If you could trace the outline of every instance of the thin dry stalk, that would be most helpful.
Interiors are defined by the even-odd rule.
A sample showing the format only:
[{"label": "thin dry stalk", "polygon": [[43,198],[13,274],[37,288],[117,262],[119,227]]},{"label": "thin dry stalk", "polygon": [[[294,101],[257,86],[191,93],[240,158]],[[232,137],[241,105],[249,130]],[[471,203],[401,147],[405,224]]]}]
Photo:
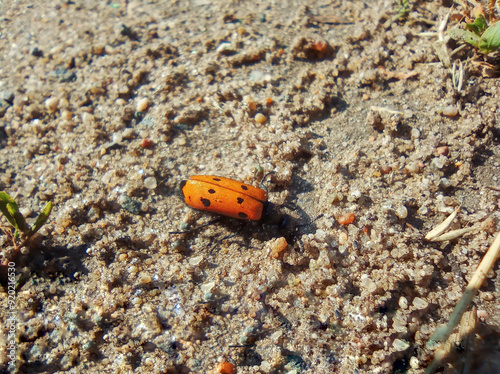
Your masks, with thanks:
[{"label": "thin dry stalk", "polygon": [[[494,241],[483,258],[466,288],[462,297],[458,303],[450,317],[448,324],[443,327],[438,328],[427,344],[428,348],[432,348],[437,343],[442,343],[447,341],[452,331],[456,327],[465,311],[469,306],[473,298],[483,283],[488,273],[493,267],[500,253],[500,231]],[[443,360],[444,352],[441,348],[436,351],[435,359],[429,366],[426,371],[427,374],[433,373],[436,369],[438,364],[434,362]]]}]

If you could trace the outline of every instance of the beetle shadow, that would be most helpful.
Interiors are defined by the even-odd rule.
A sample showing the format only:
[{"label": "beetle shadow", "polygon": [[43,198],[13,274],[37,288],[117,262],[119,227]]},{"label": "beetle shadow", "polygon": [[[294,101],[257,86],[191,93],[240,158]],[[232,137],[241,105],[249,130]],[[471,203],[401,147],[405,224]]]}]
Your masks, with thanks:
[{"label": "beetle shadow", "polygon": [[310,193],[315,191],[314,185],[309,181],[295,175],[292,179],[290,196],[286,200],[282,206],[284,214],[288,217],[283,228],[279,229],[290,245],[299,240],[302,235],[313,234],[317,231],[317,226],[313,223],[323,215],[319,215],[313,218],[307,213],[297,201],[299,198],[299,194]]},{"label": "beetle shadow", "polygon": [[[291,193],[283,205],[277,205],[269,202],[269,210],[274,212],[270,220],[264,221],[242,221],[227,217],[214,215],[207,223],[203,224],[180,231],[170,231],[169,234],[181,234],[185,236],[180,240],[187,242],[191,242],[194,236],[197,236],[200,231],[208,226],[216,225],[228,234],[224,236],[219,229],[208,235],[204,235],[207,239],[211,241],[209,252],[212,255],[223,242],[230,244],[226,242],[238,242],[243,246],[249,248],[252,246],[251,239],[255,238],[262,242],[268,241],[273,238],[284,237],[289,245],[293,245],[298,242],[302,248],[301,236],[317,232],[317,228],[314,222],[323,215],[313,218],[296,202],[299,196],[295,193]],[[291,191],[300,191],[300,194],[316,190],[311,182],[299,177],[293,176]],[[189,245],[184,245],[179,247],[187,254]],[[279,186],[274,190],[279,191]],[[208,212],[204,213],[208,215],[212,215]]]}]

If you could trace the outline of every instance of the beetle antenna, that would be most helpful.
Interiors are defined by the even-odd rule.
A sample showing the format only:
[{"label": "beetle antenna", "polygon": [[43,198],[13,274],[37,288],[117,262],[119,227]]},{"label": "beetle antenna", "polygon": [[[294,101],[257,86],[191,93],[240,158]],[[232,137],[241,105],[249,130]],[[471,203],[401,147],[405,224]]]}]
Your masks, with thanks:
[{"label": "beetle antenna", "polygon": [[264,175],[262,179],[261,180],[260,184],[261,188],[265,190],[267,192],[268,192],[267,188],[264,184],[265,179],[270,175],[275,173],[276,172],[272,171]]},{"label": "beetle antenna", "polygon": [[303,227],[313,224],[313,223],[324,216],[324,214],[320,214],[320,215],[316,217],[316,218],[311,221],[307,223],[295,226],[296,228]]}]

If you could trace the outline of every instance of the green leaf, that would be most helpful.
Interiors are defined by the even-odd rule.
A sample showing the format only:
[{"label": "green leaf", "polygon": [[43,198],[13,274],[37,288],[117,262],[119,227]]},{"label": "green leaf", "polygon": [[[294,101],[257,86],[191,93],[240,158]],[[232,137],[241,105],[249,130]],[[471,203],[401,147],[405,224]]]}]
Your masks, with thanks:
[{"label": "green leaf", "polygon": [[19,208],[17,203],[11,196],[6,193],[2,191],[0,194],[0,209],[12,225],[16,230],[16,235],[18,230],[24,233],[27,231],[26,223],[24,218],[22,214],[20,213]]},{"label": "green leaf", "polygon": [[481,39],[483,39],[479,42],[478,46],[480,50],[486,53],[496,52],[500,47],[500,22],[497,22],[486,29],[486,31],[482,34]]},{"label": "green leaf", "polygon": [[30,236],[36,233],[43,225],[47,220],[51,212],[52,208],[52,202],[49,201],[44,208],[37,218],[33,226],[30,231]]},{"label": "green leaf", "polygon": [[7,219],[11,225],[17,229],[16,224],[15,218],[13,217],[7,208],[8,204],[14,202],[15,204],[15,200],[9,195],[3,191],[0,191],[0,210]]},{"label": "green leaf", "polygon": [[453,39],[458,40],[462,40],[474,46],[475,47],[477,47],[481,41],[481,37],[480,37],[472,32],[456,27],[454,27],[447,32],[449,36]]},{"label": "green leaf", "polygon": [[476,35],[481,36],[487,28],[488,26],[485,18],[481,15],[475,19],[473,23],[467,23],[465,27],[469,30],[475,33]]},{"label": "green leaf", "polygon": [[25,220],[22,214],[20,213],[19,208],[17,202],[13,201],[15,202],[9,203],[7,205],[7,209],[14,219],[15,223],[14,227],[19,231],[24,233],[28,231]]}]

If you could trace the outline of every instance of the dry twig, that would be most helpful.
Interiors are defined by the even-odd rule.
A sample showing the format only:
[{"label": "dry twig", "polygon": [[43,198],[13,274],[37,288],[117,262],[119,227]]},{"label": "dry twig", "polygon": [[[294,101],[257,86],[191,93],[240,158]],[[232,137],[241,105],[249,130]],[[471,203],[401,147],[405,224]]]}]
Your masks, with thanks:
[{"label": "dry twig", "polygon": [[[427,344],[427,348],[432,348],[438,343],[443,343],[447,341],[451,333],[459,322],[463,314],[467,309],[472,301],[473,298],[486,278],[487,274],[491,271],[500,253],[500,231],[496,237],[493,243],[483,258],[466,288],[462,297],[456,306],[450,317],[448,324],[437,329],[436,331]],[[438,360],[442,360],[444,354],[439,349],[436,353],[435,359],[427,369],[426,374],[431,374],[438,368],[441,361],[437,362]]]}]

